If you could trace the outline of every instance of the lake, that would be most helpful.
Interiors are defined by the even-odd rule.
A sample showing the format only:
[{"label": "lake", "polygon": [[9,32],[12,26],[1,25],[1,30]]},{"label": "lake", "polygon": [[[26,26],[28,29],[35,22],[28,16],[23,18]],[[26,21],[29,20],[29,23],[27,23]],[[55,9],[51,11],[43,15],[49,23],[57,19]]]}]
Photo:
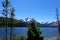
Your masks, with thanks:
[{"label": "lake", "polygon": [[[48,27],[45,28],[41,27],[40,29],[42,32],[42,36],[47,37],[53,37],[58,36],[58,29],[56,28],[46,28]],[[23,35],[27,36],[27,27],[16,27],[14,28],[16,35]],[[4,28],[0,28],[0,37],[3,35],[5,35],[5,30],[4,32],[5,29]],[[8,28],[8,35],[10,32],[10,28]]]}]

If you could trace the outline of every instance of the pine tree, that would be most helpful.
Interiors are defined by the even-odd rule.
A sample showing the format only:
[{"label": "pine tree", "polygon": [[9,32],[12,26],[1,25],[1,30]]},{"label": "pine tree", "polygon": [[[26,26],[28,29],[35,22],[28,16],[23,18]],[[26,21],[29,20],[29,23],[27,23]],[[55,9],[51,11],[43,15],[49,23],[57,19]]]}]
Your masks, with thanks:
[{"label": "pine tree", "polygon": [[7,34],[8,22],[8,14],[10,10],[11,16],[11,25],[10,36],[10,40],[12,40],[12,36],[11,38],[12,34],[13,27],[12,29],[13,22],[14,12],[15,11],[13,7],[10,9],[7,7],[11,7],[10,1],[8,0],[4,0],[6,1],[2,2],[2,6],[4,7],[2,15],[3,14],[6,18],[6,40],[8,40],[8,36],[7,38],[8,34]]},{"label": "pine tree", "polygon": [[14,39],[11,37],[15,35],[16,34],[11,34],[15,31],[12,30],[14,30],[13,25],[13,18],[15,15],[14,16],[14,11],[15,11],[13,7],[12,7],[10,11],[11,13],[11,18],[10,16],[11,24],[10,22],[11,26],[10,35],[10,40]]},{"label": "pine tree", "polygon": [[8,8],[10,5],[10,1],[6,0],[3,2],[2,3],[3,8],[4,7],[2,15],[3,14],[4,14],[6,18],[6,40],[9,40],[7,38],[7,34],[8,22]]},{"label": "pine tree", "polygon": [[37,26],[34,19],[32,19],[30,26],[28,28],[27,36],[28,36],[27,40],[43,40],[43,37],[41,35],[42,32],[40,30]]}]

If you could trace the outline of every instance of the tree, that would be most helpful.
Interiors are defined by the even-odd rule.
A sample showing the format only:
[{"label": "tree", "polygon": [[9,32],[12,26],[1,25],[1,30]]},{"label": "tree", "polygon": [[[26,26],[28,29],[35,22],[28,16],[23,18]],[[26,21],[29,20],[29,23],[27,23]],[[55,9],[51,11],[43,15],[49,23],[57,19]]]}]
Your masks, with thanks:
[{"label": "tree", "polygon": [[57,22],[58,26],[57,24],[58,30],[58,34],[59,32],[58,38],[59,36],[58,40],[60,40],[60,28],[59,17],[58,8],[56,8],[56,12]]},{"label": "tree", "polygon": [[6,2],[2,2],[2,6],[4,7],[3,12],[4,16],[5,14],[6,20],[6,40],[9,40],[7,38],[7,34],[8,22],[8,8],[10,5],[10,1],[6,0],[4,1]]},{"label": "tree", "polygon": [[37,26],[34,19],[32,19],[30,26],[28,28],[27,36],[28,36],[27,40],[43,40],[43,37],[41,35],[42,32],[40,30]]},{"label": "tree", "polygon": [[14,16],[14,11],[15,11],[13,7],[12,7],[10,11],[11,11],[11,24],[10,22],[11,26],[10,35],[10,40],[14,39],[13,40],[15,39],[11,37],[14,36],[15,38],[14,33],[12,36],[12,32],[14,32],[13,29],[14,31],[13,26],[13,18],[15,15]]},{"label": "tree", "polygon": [[5,0],[5,2],[2,2],[2,6],[4,7],[2,15],[3,14],[6,18],[6,25],[5,23],[6,27],[6,40],[9,40],[7,38],[7,34],[8,22],[8,17],[9,9],[11,13],[11,29],[10,36],[11,34],[10,39],[11,40],[12,39],[11,35],[12,37],[12,26],[13,22],[14,12],[15,11],[13,7],[12,6],[11,11],[9,8],[7,7],[11,6],[10,1],[9,0]]}]

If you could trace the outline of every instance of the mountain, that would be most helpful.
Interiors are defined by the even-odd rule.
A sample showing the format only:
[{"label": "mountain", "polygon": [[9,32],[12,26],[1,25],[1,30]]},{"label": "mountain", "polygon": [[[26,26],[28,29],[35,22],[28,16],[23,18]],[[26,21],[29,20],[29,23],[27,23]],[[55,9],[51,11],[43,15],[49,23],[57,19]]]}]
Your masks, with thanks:
[{"label": "mountain", "polygon": [[48,26],[48,24],[47,23],[43,23],[43,24],[38,22],[33,18],[26,18],[23,20],[22,18],[22,22],[23,21],[27,24],[25,25],[30,25],[31,21],[34,20],[36,21],[34,22],[38,25],[37,26],[41,27],[40,26],[46,27],[44,26]]},{"label": "mountain", "polygon": [[[57,21],[49,23],[48,22],[44,23],[41,23],[37,22],[34,18],[36,25],[37,23],[37,26],[41,27],[39,26],[44,27],[56,27],[58,25],[57,22]],[[29,25],[30,24],[33,18],[25,18],[25,23],[26,21]],[[60,24],[60,21],[59,22]]]},{"label": "mountain", "polygon": [[[51,26],[58,26],[58,25],[57,21],[53,22],[52,22],[47,25]],[[59,23],[60,25],[60,20]]]},{"label": "mountain", "polygon": [[25,22],[30,23],[31,23],[32,18],[25,18]]},{"label": "mountain", "polygon": [[[38,27],[50,27],[55,26],[53,27],[57,26],[57,21],[55,22],[47,23],[49,22],[43,23],[38,22],[33,18],[27,18],[23,19],[19,19],[21,20],[14,19],[14,23],[13,21],[14,24],[13,25],[17,27],[27,27],[25,26],[30,25],[32,20],[35,20],[35,24],[36,23]],[[6,19],[4,17],[0,17],[0,26],[2,26],[2,22],[5,26],[5,23]],[[8,18],[8,23],[9,27],[11,23],[10,21],[10,18]],[[3,20],[2,21],[2,19],[3,19]],[[4,22],[3,23],[3,21],[4,21]],[[59,22],[60,24],[60,21]]]},{"label": "mountain", "polygon": [[39,27],[40,25],[41,24],[34,19],[32,18],[26,18],[23,20],[24,19],[17,20],[20,22],[16,25],[19,26],[25,26],[30,25],[32,20],[35,20],[35,22]]},{"label": "mountain", "polygon": [[33,18],[25,18],[24,20],[22,19],[19,20],[19,27],[21,23],[21,26],[25,26],[30,25],[31,21],[34,20],[35,20],[35,24],[36,23],[38,27],[52,27],[53,25],[53,27],[57,26],[57,22],[53,22],[49,23],[48,22],[44,23],[40,23],[38,22]]}]

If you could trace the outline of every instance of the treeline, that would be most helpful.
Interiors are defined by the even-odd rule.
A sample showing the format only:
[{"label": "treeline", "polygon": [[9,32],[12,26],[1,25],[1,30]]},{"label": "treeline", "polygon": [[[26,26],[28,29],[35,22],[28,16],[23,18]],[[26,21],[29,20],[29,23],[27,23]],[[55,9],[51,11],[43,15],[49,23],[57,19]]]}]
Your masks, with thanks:
[{"label": "treeline", "polygon": [[[14,18],[13,19],[13,23],[12,21],[13,27],[26,27],[27,25],[27,23],[25,22],[23,22]],[[4,17],[0,17],[0,27],[5,27],[6,25],[6,18]],[[8,18],[8,25],[10,28],[11,24],[11,18]]]},{"label": "treeline", "polygon": [[[32,23],[30,22],[26,22],[22,20],[18,20],[14,18],[13,17],[13,21],[11,22],[11,18],[8,18],[8,27],[11,27],[11,23],[14,28],[15,27],[26,27]],[[6,18],[4,17],[0,17],[0,27],[5,27],[6,25]],[[50,26],[45,24],[41,24],[41,23],[35,21],[38,27],[57,27],[55,26]]]}]

